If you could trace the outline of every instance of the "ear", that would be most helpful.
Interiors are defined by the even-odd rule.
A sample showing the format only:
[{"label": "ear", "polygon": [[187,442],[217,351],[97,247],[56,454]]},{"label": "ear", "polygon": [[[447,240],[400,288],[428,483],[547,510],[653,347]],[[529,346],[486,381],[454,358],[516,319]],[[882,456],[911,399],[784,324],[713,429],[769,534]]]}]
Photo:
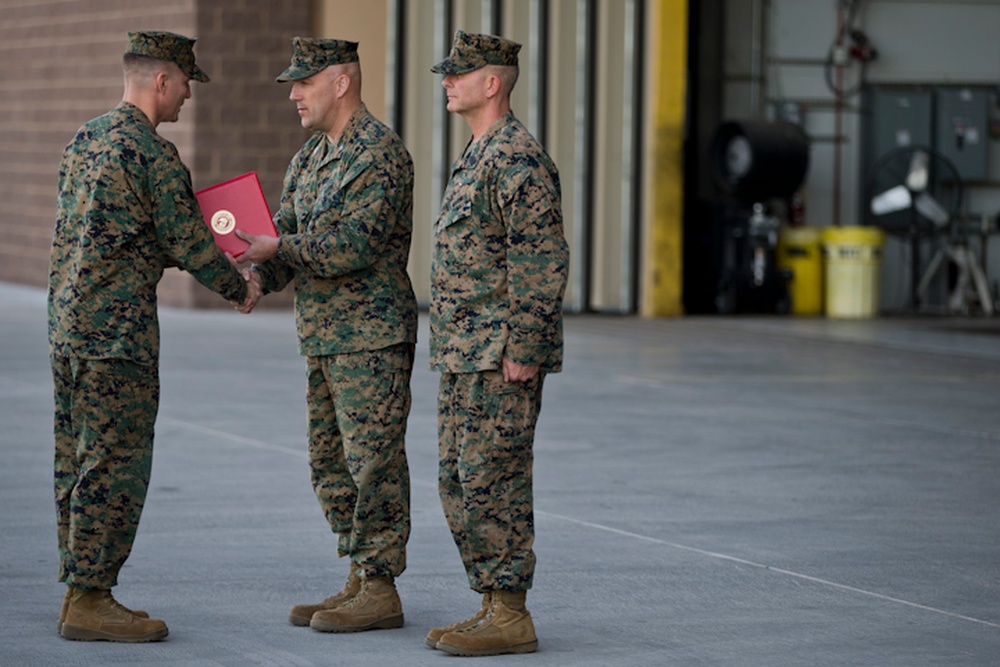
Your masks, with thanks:
[{"label": "ear", "polygon": [[167,88],[169,81],[169,74],[165,71],[158,71],[154,77],[155,89],[158,94],[164,94]]},{"label": "ear", "polygon": [[351,81],[349,75],[345,74],[341,74],[335,81],[335,86],[336,96],[339,98],[343,97],[349,90]]},{"label": "ear", "polygon": [[490,99],[500,93],[502,83],[499,76],[491,74],[485,77],[484,86],[485,84],[485,96]]}]

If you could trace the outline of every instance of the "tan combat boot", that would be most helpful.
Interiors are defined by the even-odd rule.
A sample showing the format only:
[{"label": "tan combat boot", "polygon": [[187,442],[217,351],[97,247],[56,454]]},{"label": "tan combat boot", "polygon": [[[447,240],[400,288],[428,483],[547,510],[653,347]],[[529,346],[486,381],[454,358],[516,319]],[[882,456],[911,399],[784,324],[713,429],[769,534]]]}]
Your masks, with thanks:
[{"label": "tan combat boot", "polygon": [[319,611],[329,610],[341,605],[357,595],[361,588],[361,581],[357,574],[357,565],[352,562],[347,581],[343,589],[339,592],[329,597],[317,604],[303,604],[294,606],[289,613],[289,622],[295,626],[308,627],[314,614]]},{"label": "tan combat boot", "polygon": [[[73,588],[69,586],[64,597],[59,618],[57,624],[57,634],[61,634],[63,624],[65,620],[66,614],[68,608],[71,595]],[[148,613],[142,610],[129,610],[132,614],[141,618],[147,618],[149,617]]]},{"label": "tan combat boot", "polygon": [[436,648],[458,656],[478,656],[534,652],[537,648],[538,644],[530,614],[525,607],[526,592],[495,591],[485,617],[472,627],[444,634],[438,641]]},{"label": "tan combat boot", "polygon": [[73,588],[70,592],[69,599],[60,632],[61,636],[68,639],[91,641],[98,640],[120,642],[146,642],[157,641],[167,636],[168,632],[167,626],[162,620],[139,617],[116,601],[109,590],[85,590]]},{"label": "tan combat boot", "polygon": [[481,619],[485,617],[489,608],[492,597],[492,592],[488,592],[483,595],[482,605],[479,611],[470,618],[442,627],[434,628],[429,631],[425,639],[425,644],[433,648],[437,648],[437,643],[444,634],[460,630],[471,627],[477,624]]},{"label": "tan combat boot", "polygon": [[362,580],[361,589],[357,595],[334,609],[317,611],[313,616],[310,623],[312,629],[324,632],[356,632],[374,629],[402,628],[404,621],[401,602],[391,577],[376,577]]}]

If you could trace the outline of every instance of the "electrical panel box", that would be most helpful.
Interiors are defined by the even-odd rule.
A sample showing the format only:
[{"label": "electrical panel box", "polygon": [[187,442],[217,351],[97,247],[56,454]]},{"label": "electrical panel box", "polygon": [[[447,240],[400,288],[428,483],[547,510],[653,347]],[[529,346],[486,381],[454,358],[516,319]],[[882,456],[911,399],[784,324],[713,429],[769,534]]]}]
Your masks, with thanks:
[{"label": "electrical panel box", "polygon": [[935,148],[953,163],[964,181],[985,181],[988,175],[988,164],[990,89],[969,87],[957,88],[942,87],[935,90],[936,117]]},{"label": "electrical panel box", "polygon": [[864,162],[866,175],[871,167],[878,159],[894,149],[914,145],[933,146],[933,95],[931,89],[900,89],[873,87],[865,91],[866,108],[871,111],[866,125]]}]

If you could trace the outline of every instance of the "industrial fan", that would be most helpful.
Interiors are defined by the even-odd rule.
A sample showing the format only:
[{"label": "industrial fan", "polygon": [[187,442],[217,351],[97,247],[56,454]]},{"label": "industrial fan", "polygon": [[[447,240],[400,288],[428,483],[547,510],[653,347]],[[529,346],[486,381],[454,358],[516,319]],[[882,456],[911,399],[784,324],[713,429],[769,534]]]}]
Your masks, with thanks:
[{"label": "industrial fan", "polygon": [[911,305],[915,311],[920,305],[920,251],[922,239],[947,231],[950,224],[959,213],[962,200],[962,184],[960,176],[954,164],[939,152],[929,147],[916,145],[896,148],[876,160],[869,172],[866,185],[867,216],[870,224],[875,224],[890,234],[908,238],[911,246]]}]

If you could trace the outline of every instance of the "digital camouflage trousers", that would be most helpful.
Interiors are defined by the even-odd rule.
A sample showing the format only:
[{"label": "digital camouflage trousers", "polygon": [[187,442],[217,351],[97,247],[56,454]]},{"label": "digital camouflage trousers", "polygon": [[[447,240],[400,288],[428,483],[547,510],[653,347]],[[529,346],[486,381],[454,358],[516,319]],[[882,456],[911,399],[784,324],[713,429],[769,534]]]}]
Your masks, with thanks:
[{"label": "digital camouflage trousers", "polygon": [[309,461],[312,484],[320,505],[333,531],[338,534],[338,553],[359,565],[365,577],[398,576],[405,568],[405,550],[410,531],[410,497],[409,472],[405,449],[406,425],[411,403],[410,386],[414,349],[412,344],[402,343],[379,350],[307,358],[307,397],[309,428]]},{"label": "digital camouflage trousers", "polygon": [[59,556],[59,581],[84,589],[108,589],[117,584],[118,573],[130,554],[148,489],[151,468],[154,430],[159,398],[158,369],[121,359],[90,360],[52,355],[55,405],[54,424],[55,447],[54,483]]},{"label": "digital camouflage trousers", "polygon": [[540,409],[544,375],[540,373],[527,382],[505,382],[500,370],[471,373],[446,373],[441,375],[438,398],[439,470],[439,493],[445,516],[464,565],[471,588],[478,592],[497,590],[523,591],[531,588],[535,568],[532,476],[534,432]]}]

